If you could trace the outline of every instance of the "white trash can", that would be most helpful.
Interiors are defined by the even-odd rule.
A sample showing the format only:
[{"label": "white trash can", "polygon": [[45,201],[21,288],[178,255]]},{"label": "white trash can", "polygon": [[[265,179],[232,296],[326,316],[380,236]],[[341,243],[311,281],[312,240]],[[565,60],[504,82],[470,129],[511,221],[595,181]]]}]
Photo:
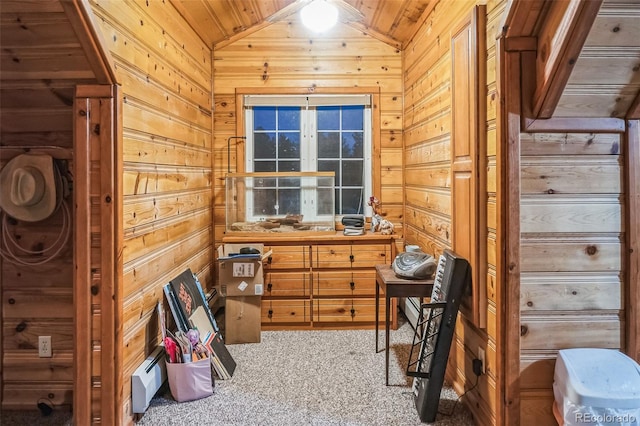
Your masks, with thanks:
[{"label": "white trash can", "polygon": [[628,356],[616,350],[593,348],[576,348],[559,351],[555,366],[553,388],[556,406],[566,426],[588,425],[593,426],[640,426],[640,365]]}]

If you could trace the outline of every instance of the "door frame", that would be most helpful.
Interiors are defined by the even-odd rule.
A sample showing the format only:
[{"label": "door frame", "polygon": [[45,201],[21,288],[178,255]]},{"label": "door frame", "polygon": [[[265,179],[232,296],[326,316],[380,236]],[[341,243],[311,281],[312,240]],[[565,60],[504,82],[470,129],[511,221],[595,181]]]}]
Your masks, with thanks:
[{"label": "door frame", "polygon": [[122,95],[119,85],[92,85],[88,86],[77,86],[74,103],[74,231],[74,280],[73,284],[74,302],[74,386],[73,403],[75,424],[83,425],[98,422],[103,424],[118,425],[122,423],[122,417],[117,415],[118,407],[122,407],[122,297],[121,293],[123,232],[122,217]]}]

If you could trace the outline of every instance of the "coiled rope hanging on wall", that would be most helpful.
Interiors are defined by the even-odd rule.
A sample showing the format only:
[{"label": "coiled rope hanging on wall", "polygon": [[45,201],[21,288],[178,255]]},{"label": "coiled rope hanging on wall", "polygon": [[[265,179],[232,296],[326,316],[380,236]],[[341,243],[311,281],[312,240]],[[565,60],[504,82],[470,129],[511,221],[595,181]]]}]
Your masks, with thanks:
[{"label": "coiled rope hanging on wall", "polygon": [[5,212],[2,212],[2,245],[0,248],[0,254],[3,259],[11,263],[26,266],[33,266],[45,264],[58,256],[65,247],[71,236],[71,214],[66,202],[63,200],[60,205],[62,212],[62,225],[59,233],[55,241],[48,247],[41,250],[30,250],[22,247],[11,233],[9,217]]}]

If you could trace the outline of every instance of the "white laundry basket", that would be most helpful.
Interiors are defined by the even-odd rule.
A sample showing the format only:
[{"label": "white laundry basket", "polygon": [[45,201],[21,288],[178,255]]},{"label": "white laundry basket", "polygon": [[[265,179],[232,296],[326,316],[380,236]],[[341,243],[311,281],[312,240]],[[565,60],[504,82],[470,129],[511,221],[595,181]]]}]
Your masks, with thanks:
[{"label": "white laundry basket", "polygon": [[559,351],[555,366],[553,388],[556,406],[565,426],[587,425],[594,426],[640,426],[640,365],[628,356],[616,350],[593,348],[578,348]]}]

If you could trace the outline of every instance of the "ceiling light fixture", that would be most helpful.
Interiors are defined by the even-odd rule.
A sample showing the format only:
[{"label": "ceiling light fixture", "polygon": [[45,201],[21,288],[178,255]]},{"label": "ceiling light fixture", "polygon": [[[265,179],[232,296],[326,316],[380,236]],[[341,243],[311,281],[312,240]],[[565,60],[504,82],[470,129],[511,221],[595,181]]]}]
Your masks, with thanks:
[{"label": "ceiling light fixture", "polygon": [[302,8],[300,12],[302,21],[305,26],[311,30],[318,33],[323,32],[333,27],[337,23],[338,17],[338,11],[336,7],[325,0],[314,0],[309,4]]}]

